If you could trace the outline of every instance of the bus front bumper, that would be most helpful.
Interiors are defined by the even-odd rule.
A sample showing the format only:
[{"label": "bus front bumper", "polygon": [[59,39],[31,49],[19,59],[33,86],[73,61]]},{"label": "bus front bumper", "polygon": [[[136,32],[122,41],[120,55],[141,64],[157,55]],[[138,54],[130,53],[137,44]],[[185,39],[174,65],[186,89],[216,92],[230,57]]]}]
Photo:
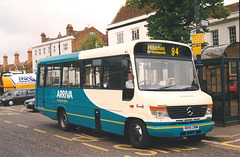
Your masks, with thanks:
[{"label": "bus front bumper", "polygon": [[215,125],[214,121],[210,121],[206,122],[206,121],[204,122],[191,123],[186,124],[174,123],[169,123],[165,125],[163,125],[159,123],[159,125],[156,123],[148,123],[147,125],[147,129],[150,136],[163,137],[181,137],[199,135],[206,134],[206,133],[211,131],[214,127]]}]

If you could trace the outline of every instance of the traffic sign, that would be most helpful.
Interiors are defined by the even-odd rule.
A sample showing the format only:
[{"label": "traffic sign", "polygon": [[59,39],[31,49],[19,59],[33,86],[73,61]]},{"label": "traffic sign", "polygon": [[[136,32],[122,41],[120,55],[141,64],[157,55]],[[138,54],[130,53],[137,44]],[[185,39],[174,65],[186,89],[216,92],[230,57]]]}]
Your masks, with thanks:
[{"label": "traffic sign", "polygon": [[197,44],[204,43],[204,33],[199,33],[197,34],[192,34],[192,42],[193,44]]},{"label": "traffic sign", "polygon": [[193,51],[193,55],[201,55],[201,44],[194,44],[192,45]]}]

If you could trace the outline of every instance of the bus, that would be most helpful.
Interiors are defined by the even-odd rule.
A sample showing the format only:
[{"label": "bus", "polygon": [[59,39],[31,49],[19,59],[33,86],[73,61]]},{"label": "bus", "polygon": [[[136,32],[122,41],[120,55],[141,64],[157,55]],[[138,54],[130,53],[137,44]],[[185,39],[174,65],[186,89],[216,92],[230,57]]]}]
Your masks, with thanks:
[{"label": "bus", "polygon": [[8,91],[12,89],[21,88],[25,88],[30,89],[35,88],[36,78],[36,74],[30,73],[22,73],[6,72],[2,72],[0,78],[0,94],[4,94],[3,93]]},{"label": "bus", "polygon": [[[38,63],[36,90],[36,101],[35,108],[53,120],[57,120],[60,128],[65,131],[70,129],[73,125],[77,125],[128,137],[131,145],[136,148],[144,148],[148,147],[151,137],[185,137],[192,141],[201,141],[204,137],[206,133],[212,130],[215,124],[212,120],[212,100],[210,96],[201,91],[196,72],[191,50],[189,46],[181,43],[161,40],[149,40],[145,41],[139,40],[107,47],[90,50],[82,51],[74,53],[40,59]],[[134,85],[126,87],[127,81],[131,81]],[[133,80],[126,80],[129,78]]]}]

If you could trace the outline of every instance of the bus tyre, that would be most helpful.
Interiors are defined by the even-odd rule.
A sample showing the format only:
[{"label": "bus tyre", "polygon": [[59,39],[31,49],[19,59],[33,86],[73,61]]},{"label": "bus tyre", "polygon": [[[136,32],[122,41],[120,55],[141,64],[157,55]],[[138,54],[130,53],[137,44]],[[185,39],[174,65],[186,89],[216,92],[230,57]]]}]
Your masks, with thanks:
[{"label": "bus tyre", "polygon": [[202,134],[202,135],[188,136],[187,139],[191,142],[199,142],[203,139],[205,138],[205,134]]},{"label": "bus tyre", "polygon": [[14,101],[13,100],[9,100],[8,103],[9,106],[13,106],[14,105]]},{"label": "bus tyre", "polygon": [[146,128],[146,126],[144,122],[140,120],[136,119],[137,120],[133,120],[130,124],[129,129],[129,140],[132,146],[136,148],[144,148],[148,147],[148,146],[150,142],[150,138]]},{"label": "bus tyre", "polygon": [[61,130],[66,131],[70,130],[71,126],[72,125],[68,122],[68,118],[66,113],[65,110],[61,110],[58,118],[58,125],[60,126]]}]

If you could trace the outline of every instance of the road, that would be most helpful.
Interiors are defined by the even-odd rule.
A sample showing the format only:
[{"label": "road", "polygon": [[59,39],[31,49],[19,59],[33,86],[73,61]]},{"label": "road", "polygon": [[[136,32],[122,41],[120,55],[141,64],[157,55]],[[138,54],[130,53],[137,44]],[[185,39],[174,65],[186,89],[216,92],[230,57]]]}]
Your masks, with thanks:
[{"label": "road", "polygon": [[34,112],[26,108],[22,105],[12,106],[13,107],[5,106],[0,106],[0,157],[33,157],[31,156],[58,157],[64,156],[73,157],[78,157],[85,156],[83,157],[104,156],[124,157],[143,156],[187,156],[209,156],[207,157],[216,156],[239,156],[240,152],[240,139],[236,139],[235,141],[227,141],[219,142],[203,140],[202,142],[196,143],[190,143],[184,139],[168,139],[156,138],[152,140],[151,146],[147,149],[136,149],[130,146],[127,138],[109,133],[101,133],[91,129],[79,127],[69,132],[65,132],[60,130],[57,124],[57,121],[52,120],[38,112]]}]

